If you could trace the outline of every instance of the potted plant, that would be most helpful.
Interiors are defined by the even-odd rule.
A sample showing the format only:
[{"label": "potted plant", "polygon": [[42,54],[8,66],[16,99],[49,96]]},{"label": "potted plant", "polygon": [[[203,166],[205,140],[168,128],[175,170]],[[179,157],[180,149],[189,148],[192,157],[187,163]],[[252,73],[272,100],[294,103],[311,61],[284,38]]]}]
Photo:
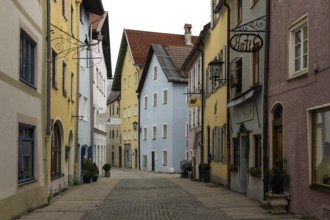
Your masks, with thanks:
[{"label": "potted plant", "polygon": [[287,199],[286,199],[288,195],[284,190],[287,185],[289,180],[289,176],[286,171],[285,168],[285,164],[288,162],[284,159],[281,158],[276,160],[273,168],[271,169],[265,170],[264,175],[264,179],[268,185],[269,186],[269,190],[266,194],[267,199],[266,203],[270,209],[269,212],[272,213],[287,213],[286,206],[287,208],[288,203]]},{"label": "potted plant", "polygon": [[104,167],[102,167],[105,172],[105,177],[110,177],[110,175],[111,165],[107,163],[102,166]]},{"label": "potted plant", "polygon": [[198,167],[199,169],[199,179],[204,181],[205,182],[209,182],[210,180],[210,165],[207,163],[201,163],[201,165],[200,163]]},{"label": "potted plant", "polygon": [[93,165],[92,161],[86,158],[85,157],[83,164],[83,171],[82,169],[83,181],[85,183],[90,183],[92,178],[92,169]]},{"label": "potted plant", "polygon": [[97,182],[98,176],[99,175],[99,171],[98,167],[95,162],[94,162],[92,166],[92,182]]},{"label": "potted plant", "polygon": [[248,171],[249,174],[254,177],[261,178],[261,169],[257,167],[250,167]]}]

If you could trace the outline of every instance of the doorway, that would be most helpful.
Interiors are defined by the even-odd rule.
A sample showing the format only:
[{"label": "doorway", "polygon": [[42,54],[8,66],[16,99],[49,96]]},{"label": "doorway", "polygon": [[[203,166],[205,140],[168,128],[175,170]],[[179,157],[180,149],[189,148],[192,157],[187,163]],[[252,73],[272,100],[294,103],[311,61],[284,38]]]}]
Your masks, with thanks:
[{"label": "doorway", "polygon": [[279,104],[275,106],[273,112],[273,119],[272,123],[273,131],[273,149],[272,156],[273,154],[272,161],[274,166],[276,160],[280,158],[283,158],[283,109],[282,105]]},{"label": "doorway", "polygon": [[151,170],[154,171],[155,171],[155,153],[153,150],[151,153]]},{"label": "doorway", "polygon": [[119,147],[119,151],[118,155],[119,161],[119,167],[122,168],[122,147]]}]

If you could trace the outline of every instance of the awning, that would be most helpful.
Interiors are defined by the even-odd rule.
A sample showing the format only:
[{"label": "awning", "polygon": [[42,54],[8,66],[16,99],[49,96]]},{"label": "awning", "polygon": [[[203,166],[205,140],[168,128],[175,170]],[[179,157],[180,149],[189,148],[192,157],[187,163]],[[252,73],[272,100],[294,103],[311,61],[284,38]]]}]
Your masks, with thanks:
[{"label": "awning", "polygon": [[237,105],[244,102],[245,101],[252,97],[253,97],[255,90],[251,90],[251,91],[247,93],[239,98],[228,103],[227,107],[229,108]]}]

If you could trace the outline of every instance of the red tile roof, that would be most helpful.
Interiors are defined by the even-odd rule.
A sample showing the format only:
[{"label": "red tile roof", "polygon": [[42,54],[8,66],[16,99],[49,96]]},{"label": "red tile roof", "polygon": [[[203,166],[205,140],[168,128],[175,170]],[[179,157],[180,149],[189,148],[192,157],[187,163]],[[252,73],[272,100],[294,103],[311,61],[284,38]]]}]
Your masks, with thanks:
[{"label": "red tile roof", "polygon": [[[127,42],[131,50],[133,58],[133,60],[136,65],[140,65],[143,66],[147,57],[150,46],[153,43],[167,45],[175,45],[182,46],[186,45],[185,42],[185,35],[173,34],[154,32],[143,31],[135,30],[125,29],[126,39],[127,37]],[[197,37],[192,35],[191,39],[193,44],[197,41]]]}]

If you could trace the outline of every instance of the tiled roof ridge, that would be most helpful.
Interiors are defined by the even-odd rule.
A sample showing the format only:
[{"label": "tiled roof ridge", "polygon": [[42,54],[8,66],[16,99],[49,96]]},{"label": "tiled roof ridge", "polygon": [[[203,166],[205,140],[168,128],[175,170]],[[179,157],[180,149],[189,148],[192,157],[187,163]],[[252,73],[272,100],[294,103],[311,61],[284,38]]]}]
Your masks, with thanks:
[{"label": "tiled roof ridge", "polygon": [[[129,31],[140,32],[150,33],[157,34],[172,35],[178,36],[182,36],[186,35],[184,33],[182,34],[171,33],[154,31],[138,30],[136,29],[128,29],[124,28],[125,31]],[[192,37],[197,37],[198,39],[198,36],[194,35],[192,35]]]}]

